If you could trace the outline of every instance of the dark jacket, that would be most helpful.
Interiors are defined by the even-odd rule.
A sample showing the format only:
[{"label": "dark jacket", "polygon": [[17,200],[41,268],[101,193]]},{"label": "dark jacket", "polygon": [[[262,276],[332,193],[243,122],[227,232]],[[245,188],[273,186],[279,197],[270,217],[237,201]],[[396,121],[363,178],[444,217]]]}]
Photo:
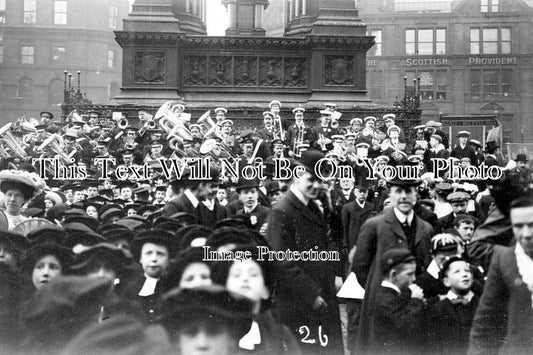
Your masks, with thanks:
[{"label": "dark jacket", "polygon": [[162,217],[169,217],[174,214],[179,212],[183,212],[191,214],[197,218],[198,223],[201,223],[200,214],[198,208],[195,208],[187,196],[182,191],[178,196],[166,203],[162,210]]},{"label": "dark jacket", "polygon": [[236,215],[244,215],[248,217],[252,226],[257,230],[260,230],[262,226],[266,223],[270,212],[270,208],[265,207],[258,204],[257,205],[252,212],[246,213],[243,208],[237,211]]},{"label": "dark jacket", "polygon": [[468,354],[530,354],[533,347],[533,320],[532,293],[523,281],[518,270],[514,247],[495,249],[488,274],[488,278],[475,315],[470,336],[470,344]]},{"label": "dark jacket", "polygon": [[375,206],[367,201],[362,209],[356,201],[353,201],[343,205],[341,214],[343,229],[343,247],[347,247],[350,251],[356,244],[361,227],[364,222],[375,214]]}]

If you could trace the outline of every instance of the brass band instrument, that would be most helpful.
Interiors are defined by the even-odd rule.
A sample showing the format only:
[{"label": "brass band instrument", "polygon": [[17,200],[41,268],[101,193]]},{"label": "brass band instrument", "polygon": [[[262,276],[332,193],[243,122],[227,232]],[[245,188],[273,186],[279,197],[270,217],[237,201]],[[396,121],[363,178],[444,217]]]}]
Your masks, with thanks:
[{"label": "brass band instrument", "polygon": [[75,148],[69,156],[64,151],[65,144],[61,136],[57,134],[53,134],[45,140],[37,149],[44,152],[46,147],[51,152],[55,154],[65,165],[69,165],[73,163],[71,158],[77,151]]},{"label": "brass band instrument", "polygon": [[0,136],[15,156],[21,159],[25,159],[29,156],[21,146],[14,136],[11,130],[12,123],[11,122],[0,128]]},{"label": "brass band instrument", "polygon": [[299,145],[303,143],[304,137],[305,126],[297,126],[298,131],[297,132],[296,138],[294,140],[293,147],[293,151],[295,156],[300,157],[301,155],[300,149]]},{"label": "brass band instrument", "polygon": [[144,136],[147,130],[154,130],[157,126],[157,125],[154,120],[149,119],[151,120],[147,120],[138,132],[139,134],[139,136]]},{"label": "brass band instrument", "polygon": [[321,151],[325,151],[327,150],[326,147],[326,143],[324,142],[325,138],[324,134],[322,133],[317,134],[319,135],[319,140],[320,140],[323,142],[318,144],[321,146]]},{"label": "brass band instrument", "polygon": [[124,130],[125,129],[129,126],[129,122],[128,119],[124,118],[122,118],[118,121],[117,126],[120,130]]},{"label": "brass band instrument", "polygon": [[285,140],[285,133],[282,126],[281,118],[279,115],[275,115],[273,121],[274,131],[273,136],[274,134],[274,139],[279,139],[283,141]]}]

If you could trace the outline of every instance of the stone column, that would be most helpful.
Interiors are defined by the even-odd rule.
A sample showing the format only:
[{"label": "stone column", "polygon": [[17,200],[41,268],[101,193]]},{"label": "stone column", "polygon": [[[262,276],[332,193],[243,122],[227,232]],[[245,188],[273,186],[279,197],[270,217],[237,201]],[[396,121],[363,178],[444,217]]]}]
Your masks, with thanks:
[{"label": "stone column", "polygon": [[256,4],[255,7],[255,20],[254,27],[257,29],[261,29],[263,25],[262,23],[263,21],[263,10],[264,8],[262,4]]},{"label": "stone column", "polygon": [[157,4],[154,4],[152,0],[136,0],[132,6],[132,12],[123,21],[123,31],[168,32],[181,32],[179,21],[173,14],[173,0],[158,0]]}]

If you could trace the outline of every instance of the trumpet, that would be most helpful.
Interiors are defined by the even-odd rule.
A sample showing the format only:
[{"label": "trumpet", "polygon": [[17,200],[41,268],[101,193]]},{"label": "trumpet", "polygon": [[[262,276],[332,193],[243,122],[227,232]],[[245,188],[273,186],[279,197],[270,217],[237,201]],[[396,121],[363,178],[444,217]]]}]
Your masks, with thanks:
[{"label": "trumpet", "polygon": [[327,150],[326,147],[326,143],[324,141],[325,139],[325,138],[324,134],[320,133],[319,134],[319,140],[323,141],[321,144],[320,142],[321,149],[322,151],[326,151]]},{"label": "trumpet", "polygon": [[50,152],[53,152],[56,156],[60,158],[65,165],[69,165],[73,163],[71,158],[77,151],[77,149],[73,150],[73,151],[69,156],[63,151],[65,144],[62,137],[57,134],[53,134],[45,140],[39,147],[38,150],[43,151],[43,153],[45,148],[49,148]]},{"label": "trumpet", "polygon": [[139,135],[143,137],[147,130],[151,130],[155,129],[157,125],[156,124],[153,120],[149,119],[151,120],[147,120],[144,125],[143,125],[139,131]]},{"label": "trumpet", "polygon": [[25,159],[29,156],[13,135],[11,129],[12,123],[9,123],[0,128],[0,136],[2,139],[13,153],[17,157],[21,159]]}]

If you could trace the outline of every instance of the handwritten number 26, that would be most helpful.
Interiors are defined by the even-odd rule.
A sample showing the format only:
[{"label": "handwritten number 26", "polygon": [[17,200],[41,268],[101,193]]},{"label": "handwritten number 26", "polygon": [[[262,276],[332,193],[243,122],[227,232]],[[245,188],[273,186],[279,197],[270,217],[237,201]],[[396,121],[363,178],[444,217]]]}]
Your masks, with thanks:
[{"label": "handwritten number 26", "polygon": [[[308,326],[301,326],[298,331],[303,337],[301,340],[302,343],[314,344],[316,343],[316,339],[312,338],[310,338],[310,330]],[[329,339],[327,335],[322,333],[322,328],[321,324],[318,328],[318,333],[320,345],[323,347],[326,347]]]}]

